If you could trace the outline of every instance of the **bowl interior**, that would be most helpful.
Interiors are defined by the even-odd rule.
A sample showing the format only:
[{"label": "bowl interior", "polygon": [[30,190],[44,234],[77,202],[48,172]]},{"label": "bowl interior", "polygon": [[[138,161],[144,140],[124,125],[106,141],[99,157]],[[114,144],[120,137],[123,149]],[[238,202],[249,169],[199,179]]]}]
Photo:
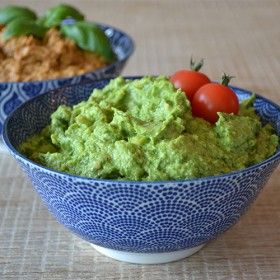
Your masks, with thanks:
[{"label": "bowl interior", "polygon": [[[45,93],[34,98],[24,103],[10,115],[5,124],[3,135],[5,142],[15,149],[30,136],[41,131],[50,121],[50,115],[56,110],[59,105],[63,104],[72,106],[84,100],[88,99],[94,88],[102,88],[109,83],[110,79],[109,78],[68,86]],[[254,106],[258,114],[261,116],[263,123],[271,123],[275,129],[278,136],[280,136],[280,107],[272,102],[258,95],[257,96]],[[251,92],[238,88],[232,87],[241,101],[244,99],[249,98],[252,94]],[[125,77],[128,79],[134,79],[140,77]],[[278,154],[280,150],[280,147],[278,147]]]}]

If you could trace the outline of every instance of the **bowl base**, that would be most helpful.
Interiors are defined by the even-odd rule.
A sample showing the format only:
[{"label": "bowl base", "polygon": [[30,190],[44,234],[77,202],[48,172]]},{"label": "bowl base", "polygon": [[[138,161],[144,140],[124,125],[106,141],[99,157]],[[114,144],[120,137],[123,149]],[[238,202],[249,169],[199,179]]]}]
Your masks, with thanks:
[{"label": "bowl base", "polygon": [[177,261],[190,256],[199,251],[204,245],[200,245],[192,248],[173,252],[159,253],[135,253],[131,252],[119,251],[102,247],[92,244],[91,244],[95,250],[108,257],[112,258],[116,260],[130,263],[141,264],[155,264],[166,263],[170,262]]}]

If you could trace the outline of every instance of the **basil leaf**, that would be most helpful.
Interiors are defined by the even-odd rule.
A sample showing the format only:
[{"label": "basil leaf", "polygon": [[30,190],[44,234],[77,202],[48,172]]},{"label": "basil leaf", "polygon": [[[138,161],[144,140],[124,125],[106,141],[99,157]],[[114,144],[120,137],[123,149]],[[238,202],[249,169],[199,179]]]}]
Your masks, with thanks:
[{"label": "basil leaf", "polygon": [[34,35],[34,36],[39,38],[43,38],[47,29],[41,26],[40,26],[33,20],[28,19],[24,18],[19,18],[12,21],[7,25],[3,34],[3,38],[6,40],[14,36],[23,35]]},{"label": "basil leaf", "polygon": [[0,10],[0,24],[6,25],[7,24],[13,20],[15,19],[22,18],[27,18],[32,20],[36,20],[37,19],[37,15],[31,10],[27,8],[18,6],[17,6],[10,5],[5,7]]},{"label": "basil leaf", "polygon": [[48,9],[45,13],[44,17],[38,20],[38,23],[48,28],[59,26],[60,26],[62,20],[63,20],[67,18],[72,18],[78,21],[84,19],[84,15],[79,12],[78,10],[73,7],[69,5],[64,4],[60,4],[56,6]]},{"label": "basil leaf", "polygon": [[64,36],[68,37],[74,41],[81,49],[88,51],[96,52],[97,53],[104,57],[110,62],[114,61],[116,57],[111,47],[110,42],[108,38],[105,34],[103,30],[97,25],[86,21],[78,21],[73,24],[65,25],[61,26],[60,31]]}]

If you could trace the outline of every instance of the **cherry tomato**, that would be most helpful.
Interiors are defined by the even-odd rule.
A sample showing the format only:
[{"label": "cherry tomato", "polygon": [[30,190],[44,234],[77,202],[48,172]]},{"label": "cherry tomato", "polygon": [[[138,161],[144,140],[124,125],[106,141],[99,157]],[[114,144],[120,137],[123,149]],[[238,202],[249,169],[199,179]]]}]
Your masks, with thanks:
[{"label": "cherry tomato", "polygon": [[221,84],[210,83],[203,86],[196,92],[192,100],[192,112],[194,116],[203,118],[211,123],[215,123],[219,118],[217,112],[222,112],[230,114],[231,113],[237,115],[239,111],[239,103],[238,98],[234,91],[230,88],[227,85],[229,81],[232,77],[225,74],[223,77]]},{"label": "cherry tomato", "polygon": [[174,83],[174,87],[178,89],[178,88],[182,89],[185,93],[188,99],[191,101],[196,91],[202,86],[206,84],[211,82],[210,80],[205,74],[198,72],[202,66],[203,65],[203,61],[202,59],[199,63],[195,64],[191,58],[190,66],[191,70],[180,70],[176,72],[170,77],[170,82]]}]

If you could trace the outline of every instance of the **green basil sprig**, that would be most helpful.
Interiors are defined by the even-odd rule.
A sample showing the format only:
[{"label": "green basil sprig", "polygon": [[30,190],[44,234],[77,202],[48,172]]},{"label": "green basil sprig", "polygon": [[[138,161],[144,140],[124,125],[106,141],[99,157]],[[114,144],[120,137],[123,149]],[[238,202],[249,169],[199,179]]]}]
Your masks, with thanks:
[{"label": "green basil sprig", "polygon": [[71,18],[76,20],[79,21],[84,19],[84,15],[79,12],[78,10],[73,7],[69,5],[64,4],[60,4],[47,10],[42,18],[38,19],[37,23],[47,28],[55,27],[59,27],[61,23],[64,19]]},{"label": "green basil sprig", "polygon": [[15,19],[22,18],[26,18],[32,20],[36,20],[37,18],[37,14],[28,8],[19,6],[8,5],[0,10],[0,24],[6,25],[7,24]]},{"label": "green basil sprig", "polygon": [[61,26],[60,31],[64,36],[68,37],[74,41],[81,48],[85,50],[95,52],[106,58],[110,62],[114,61],[116,57],[112,49],[108,38],[105,34],[103,30],[97,25],[93,23],[85,21],[78,21],[73,24],[65,25]]},{"label": "green basil sprig", "polygon": [[43,38],[47,29],[42,26],[39,25],[33,20],[25,18],[17,18],[19,19],[15,19],[12,21],[7,25],[3,34],[3,38],[6,40],[14,36],[23,35],[34,35],[34,36],[39,38]]}]

